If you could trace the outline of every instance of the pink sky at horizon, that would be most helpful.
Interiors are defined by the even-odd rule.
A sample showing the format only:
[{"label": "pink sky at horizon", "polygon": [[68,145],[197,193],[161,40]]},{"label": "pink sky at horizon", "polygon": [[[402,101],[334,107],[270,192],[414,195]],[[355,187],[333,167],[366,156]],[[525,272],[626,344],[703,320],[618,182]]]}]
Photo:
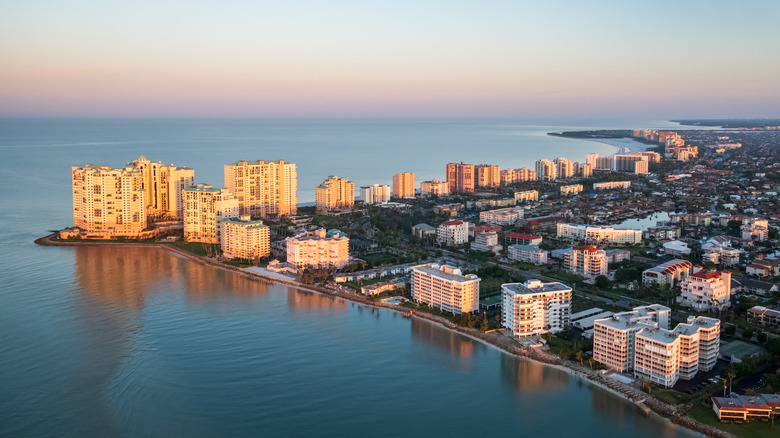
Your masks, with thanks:
[{"label": "pink sky at horizon", "polygon": [[[779,8],[770,2],[752,2],[754,7],[764,6],[765,14],[748,13],[724,2],[692,2],[688,5],[627,6],[605,0],[596,3],[614,9],[610,14],[572,2],[567,10],[531,1],[523,6],[495,0],[492,10],[458,2],[449,15],[441,17],[420,16],[420,6],[403,3],[374,10],[357,2],[339,1],[330,9],[314,2],[245,2],[234,0],[216,11],[200,3],[146,7],[157,14],[143,15],[145,0],[129,10],[77,1],[51,2],[45,12],[27,4],[0,3],[0,57],[5,60],[0,76],[0,116],[230,117],[549,117],[553,116],[702,117],[780,117],[780,61],[776,55],[780,40],[776,24]],[[659,25],[652,18],[666,7],[675,15]],[[514,22],[511,15],[537,18]],[[68,6],[84,14],[65,13]]]}]

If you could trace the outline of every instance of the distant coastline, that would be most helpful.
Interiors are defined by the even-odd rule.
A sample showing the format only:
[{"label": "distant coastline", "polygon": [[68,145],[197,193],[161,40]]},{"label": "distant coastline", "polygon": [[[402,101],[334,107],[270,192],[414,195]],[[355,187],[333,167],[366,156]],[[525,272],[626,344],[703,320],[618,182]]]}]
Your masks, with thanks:
[{"label": "distant coastline", "polygon": [[560,132],[562,133],[551,132],[547,135],[579,140],[583,140],[605,144],[614,147],[617,154],[624,154],[634,152],[643,152],[647,149],[654,146],[636,140],[627,136],[628,132],[618,131],[606,131],[602,132],[592,131],[574,131],[570,132]]},{"label": "distant coastline", "polygon": [[326,288],[302,283],[296,280],[275,275],[266,275],[258,270],[243,269],[226,265],[212,259],[194,254],[161,242],[145,243],[70,241],[56,241],[51,239],[58,234],[54,233],[37,239],[33,242],[42,246],[100,246],[109,245],[115,247],[156,247],[189,259],[197,263],[234,272],[256,281],[280,284],[373,307],[386,309],[429,321],[441,327],[460,334],[519,358],[534,361],[568,373],[572,376],[587,380],[591,384],[606,390],[636,405],[637,408],[647,413],[652,412],[690,430],[712,437],[723,438],[735,438],[734,435],[704,424],[678,411],[675,407],[665,403],[635,388],[605,376],[600,372],[548,352],[521,347],[515,342],[499,332],[483,332],[477,329],[460,326],[444,318],[425,312],[410,312],[410,309],[402,306],[377,302],[356,294],[350,294]]}]

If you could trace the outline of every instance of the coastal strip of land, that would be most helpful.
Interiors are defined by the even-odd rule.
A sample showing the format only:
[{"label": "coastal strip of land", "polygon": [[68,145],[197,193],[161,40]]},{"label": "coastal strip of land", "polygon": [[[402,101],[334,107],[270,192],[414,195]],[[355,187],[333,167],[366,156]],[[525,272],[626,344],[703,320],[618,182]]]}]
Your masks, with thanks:
[{"label": "coastal strip of land", "polygon": [[523,360],[529,360],[553,367],[589,382],[635,404],[637,408],[647,413],[651,411],[681,426],[714,438],[736,438],[735,435],[702,423],[681,412],[675,407],[661,401],[633,387],[608,377],[577,362],[563,359],[556,355],[542,350],[522,347],[514,340],[497,331],[483,332],[477,329],[460,326],[442,317],[424,312],[415,312],[406,307],[374,301],[366,297],[318,286],[305,284],[293,279],[249,270],[227,265],[215,260],[188,252],[172,245],[161,242],[148,243],[80,241],[65,241],[55,240],[57,232],[35,240],[34,243],[43,246],[102,246],[125,247],[153,247],[163,249],[203,265],[207,265],[234,272],[256,281],[281,284],[374,307],[395,311],[409,316],[427,320],[441,327],[461,334]]}]

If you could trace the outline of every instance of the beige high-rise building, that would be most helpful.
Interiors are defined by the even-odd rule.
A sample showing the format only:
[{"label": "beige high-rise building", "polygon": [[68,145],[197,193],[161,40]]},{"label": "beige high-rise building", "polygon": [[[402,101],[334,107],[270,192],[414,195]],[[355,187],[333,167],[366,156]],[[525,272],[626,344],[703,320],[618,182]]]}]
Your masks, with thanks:
[{"label": "beige high-rise building", "polygon": [[221,220],[221,237],[220,239],[223,256],[227,258],[237,258],[251,260],[258,258],[268,257],[270,254],[270,236],[269,227],[263,224],[262,220],[251,220],[250,215],[244,215],[239,218],[226,218]]},{"label": "beige high-rise building", "polygon": [[475,186],[475,166],[472,164],[466,164],[462,162],[460,163],[447,163],[446,168],[447,182],[449,185],[449,193],[453,194],[464,193],[473,193]]},{"label": "beige high-rise building", "polygon": [[143,176],[147,214],[149,218],[156,217],[163,219],[170,219],[183,220],[184,207],[183,194],[184,188],[194,185],[194,169],[186,167],[178,167],[171,164],[166,166],[160,162],[151,162],[145,156],[141,156],[132,164],[142,172]]},{"label": "beige high-rise building", "polygon": [[241,215],[249,214],[252,218],[275,218],[283,216],[289,216],[297,214],[297,166],[293,163],[287,163],[282,160],[276,161],[259,161],[240,161],[224,166],[224,183],[226,188],[238,198]]},{"label": "beige high-rise building", "polygon": [[321,185],[315,187],[315,192],[316,210],[319,212],[326,212],[332,210],[346,208],[352,208],[354,205],[354,200],[355,192],[354,183],[344,178],[339,178],[336,176],[329,176],[328,179],[324,180]]},{"label": "beige high-rise building", "polygon": [[100,166],[89,164],[84,167],[72,166],[72,187],[74,227],[81,229],[88,237],[105,239],[120,236],[136,237],[147,227],[146,203],[143,180],[143,174],[140,170],[129,165],[119,169],[113,169],[108,166]]},{"label": "beige high-rise building", "polygon": [[606,252],[593,245],[582,245],[584,246],[575,247],[569,252],[564,255],[564,269],[575,274],[591,279],[601,275],[607,275],[608,271],[608,262]]},{"label": "beige high-rise building", "polygon": [[338,230],[325,231],[324,227],[312,232],[305,232],[286,239],[287,262],[299,268],[341,268],[349,262],[349,239],[346,234]]},{"label": "beige high-rise building", "polygon": [[506,185],[515,183],[523,181],[529,181],[536,180],[536,173],[535,171],[525,167],[521,167],[523,168],[501,170],[500,172],[502,184]]},{"label": "beige high-rise building", "polygon": [[449,194],[449,184],[445,181],[441,181],[434,179],[430,181],[423,181],[421,184],[421,193],[424,195],[441,196],[445,196]]},{"label": "beige high-rise building", "polygon": [[380,204],[389,202],[391,198],[390,186],[386,185],[375,184],[371,186],[365,186],[360,188],[360,199],[366,204]]},{"label": "beige high-rise building", "polygon": [[221,219],[239,217],[239,205],[238,200],[228,189],[218,189],[206,184],[199,184],[184,189],[185,208],[184,215],[184,237],[187,242],[219,243],[221,232]]},{"label": "beige high-rise building", "polygon": [[501,186],[501,176],[500,167],[496,165],[479,164],[481,165],[476,166],[477,186],[482,187],[491,187],[493,188]]},{"label": "beige high-rise building", "polygon": [[557,169],[557,165],[551,161],[546,159],[541,159],[536,162],[536,175],[538,180],[554,180],[558,178]]},{"label": "beige high-rise building", "polygon": [[591,177],[593,174],[593,168],[591,164],[585,163],[581,165],[580,164],[579,173],[578,171],[579,176],[586,178]]},{"label": "beige high-rise building", "polygon": [[415,174],[412,172],[406,172],[393,175],[393,197],[398,198],[408,198],[410,199],[415,197]]},{"label": "beige high-rise building", "polygon": [[424,264],[412,268],[412,299],[419,303],[424,303],[428,305],[453,314],[469,313],[479,310],[479,288],[480,278],[473,274],[463,276],[460,269],[448,265]]},{"label": "beige high-rise building", "polygon": [[534,202],[538,201],[539,195],[538,190],[530,190],[526,191],[514,192],[514,197],[517,202]]},{"label": "beige high-rise building", "polygon": [[554,160],[556,167],[558,178],[570,178],[574,176],[574,167],[573,163],[569,160],[563,157],[559,157]]}]

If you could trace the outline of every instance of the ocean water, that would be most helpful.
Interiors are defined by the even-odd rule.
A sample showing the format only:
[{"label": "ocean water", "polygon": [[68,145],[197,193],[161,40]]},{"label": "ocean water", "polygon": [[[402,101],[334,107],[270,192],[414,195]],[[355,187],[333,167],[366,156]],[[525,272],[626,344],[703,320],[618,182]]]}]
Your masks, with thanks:
[{"label": "ocean water", "polygon": [[[622,399],[556,369],[518,359],[424,321],[275,284],[250,281],[236,274],[200,265],[160,249],[120,247],[38,247],[32,240],[71,223],[70,166],[92,162],[117,166],[138,156],[195,167],[198,181],[220,183],[223,164],[240,159],[287,159],[298,164],[301,201],[307,196],[304,188],[333,173],[353,178],[358,185],[387,181],[394,172],[412,170],[429,177],[442,177],[446,161],[495,162],[512,166],[529,165],[543,152],[550,158],[611,150],[609,146],[545,136],[545,131],[578,128],[575,124],[488,122],[316,121],[237,121],[1,120],[0,125],[0,245],[0,436],[22,437],[409,436],[590,436],[687,437],[693,434],[655,416],[646,417]],[[664,127],[660,122],[646,122],[636,127]],[[630,127],[605,123],[593,128]]]}]

